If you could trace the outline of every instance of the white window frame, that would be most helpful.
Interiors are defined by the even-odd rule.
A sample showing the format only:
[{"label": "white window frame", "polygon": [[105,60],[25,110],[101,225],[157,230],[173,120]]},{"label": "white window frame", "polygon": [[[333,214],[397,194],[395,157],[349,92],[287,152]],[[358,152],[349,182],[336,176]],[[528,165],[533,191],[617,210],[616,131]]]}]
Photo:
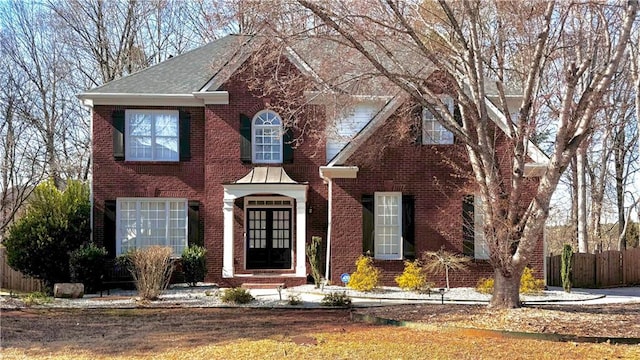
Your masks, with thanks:
[{"label": "white window frame", "polygon": [[[453,133],[445,128],[443,125],[438,122],[436,118],[427,108],[422,108],[422,145],[450,145],[454,143]],[[445,103],[449,112],[453,115],[454,107],[454,103],[452,98],[448,96],[444,96],[440,99]]]},{"label": "white window frame", "polygon": [[481,260],[488,260],[490,256],[489,248],[485,238],[484,231],[484,226],[483,203],[480,194],[476,194],[474,197],[474,258]]},{"label": "white window frame", "polygon": [[[127,109],[125,112],[125,161],[151,161],[178,162],[180,158],[180,131],[179,112],[176,110],[155,110],[133,109]],[[137,115],[147,115],[151,117],[151,123],[150,134],[146,135],[151,138],[150,146],[151,148],[151,157],[137,156],[133,153],[133,142],[131,132],[131,124],[132,118]],[[156,140],[160,137],[156,133],[156,122],[159,116],[170,116],[175,122],[176,131],[175,136],[162,136],[163,138],[174,139],[176,146],[175,156],[171,157],[161,157],[157,155],[159,145]]]},{"label": "white window frame", "polygon": [[[402,260],[403,256],[402,218],[402,192],[374,192],[374,255],[376,259],[387,260]],[[386,197],[392,197],[397,199],[397,214],[390,215],[384,214],[388,211],[384,208],[383,199]],[[386,243],[384,238],[388,231],[395,229],[396,238],[391,239],[390,245]],[[389,216],[388,220],[395,220],[395,224],[384,224],[380,222],[381,218],[386,215]],[[397,254],[389,251],[385,251],[385,247],[392,245],[396,244],[398,250]]]},{"label": "white window frame", "polygon": [[[251,130],[252,134],[252,162],[257,163],[274,164],[283,162],[283,153],[284,149],[283,142],[283,122],[281,117],[276,112],[269,110],[261,110],[253,117]],[[258,151],[257,147],[264,144],[259,144],[257,132],[259,130],[277,130],[278,144],[276,144],[279,157],[271,159],[258,159]],[[255,123],[259,120],[265,120],[269,121],[269,116],[273,116],[272,120],[276,118],[279,124],[270,124],[266,125],[262,124],[258,125]],[[271,146],[274,144],[266,144],[267,146]]]},{"label": "white window frame", "polygon": [[[145,240],[144,230],[148,231],[151,227],[143,229],[143,222],[141,219],[141,208],[143,203],[164,203],[164,235],[159,235],[164,239],[164,243],[155,243],[146,245],[142,247],[157,245],[171,247],[173,251],[172,257],[176,258],[181,256],[182,252],[188,245],[188,200],[180,198],[116,198],[116,254],[119,255],[126,253],[123,249],[123,241],[133,239],[137,242],[141,239],[140,243]],[[127,230],[123,226],[123,210],[122,206],[126,203],[133,203],[135,214],[135,234],[127,234]],[[171,204],[177,204],[182,206],[183,216],[171,218]],[[171,230],[177,230],[178,237],[183,235],[183,239],[180,244],[172,245],[170,241]],[[172,221],[184,224],[184,230],[180,227],[171,227]],[[146,221],[149,225],[152,221],[147,219]],[[153,237],[150,233],[145,237]],[[180,230],[185,231],[179,235]],[[138,247],[133,246],[126,249]]]}]

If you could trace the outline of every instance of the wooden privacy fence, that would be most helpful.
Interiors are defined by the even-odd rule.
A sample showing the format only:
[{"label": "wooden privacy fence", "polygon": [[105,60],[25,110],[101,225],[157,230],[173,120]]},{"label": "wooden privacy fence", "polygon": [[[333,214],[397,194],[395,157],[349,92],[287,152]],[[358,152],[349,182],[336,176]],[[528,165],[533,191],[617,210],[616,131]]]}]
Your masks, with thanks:
[{"label": "wooden privacy fence", "polygon": [[12,269],[8,264],[6,250],[3,246],[0,246],[0,287],[6,289],[17,291],[31,292],[36,291],[42,291],[42,286],[39,280],[26,276],[20,272]]},{"label": "wooden privacy fence", "polygon": [[[572,258],[573,266],[573,287],[590,288],[623,286],[636,285],[640,284],[640,248],[634,248],[623,251],[607,251],[595,254],[575,253]],[[547,257],[547,285],[552,286],[562,286],[561,273],[561,255]]]}]

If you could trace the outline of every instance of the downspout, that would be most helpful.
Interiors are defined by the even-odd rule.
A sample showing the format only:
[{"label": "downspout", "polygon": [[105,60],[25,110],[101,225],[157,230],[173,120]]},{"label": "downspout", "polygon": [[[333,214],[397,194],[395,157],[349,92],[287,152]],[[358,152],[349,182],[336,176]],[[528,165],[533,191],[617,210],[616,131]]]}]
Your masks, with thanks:
[{"label": "downspout", "polygon": [[332,182],[333,182],[331,178],[323,177],[324,180],[328,182],[328,213],[327,236],[326,260],[325,269],[325,280],[330,280],[330,257],[331,253],[330,249],[331,243],[332,218]]}]

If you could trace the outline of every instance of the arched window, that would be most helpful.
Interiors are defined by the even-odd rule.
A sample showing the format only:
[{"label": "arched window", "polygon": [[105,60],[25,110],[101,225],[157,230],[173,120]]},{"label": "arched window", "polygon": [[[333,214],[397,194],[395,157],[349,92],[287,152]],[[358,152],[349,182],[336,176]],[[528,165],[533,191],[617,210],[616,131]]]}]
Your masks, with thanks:
[{"label": "arched window", "polygon": [[252,127],[253,163],[283,163],[283,154],[282,121],[278,114],[269,110],[264,110],[259,112],[254,116]]}]

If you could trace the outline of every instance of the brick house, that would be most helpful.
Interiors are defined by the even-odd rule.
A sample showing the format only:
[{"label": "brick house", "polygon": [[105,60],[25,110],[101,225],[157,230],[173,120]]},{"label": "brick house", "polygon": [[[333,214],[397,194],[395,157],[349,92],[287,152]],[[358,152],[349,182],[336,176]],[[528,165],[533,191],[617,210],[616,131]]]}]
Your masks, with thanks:
[{"label": "brick house", "polygon": [[[314,235],[322,237],[328,266],[325,274],[336,284],[342,273],[352,273],[358,255],[369,252],[384,271],[384,283],[390,285],[403,268],[403,260],[419,257],[423,251],[444,248],[474,257],[470,272],[453,277],[453,286],[474,285],[479,277],[492,276],[481,231],[473,231],[482,221],[481,213],[473,211],[475,201],[462,173],[469,169],[464,148],[425,111],[413,111],[413,116],[402,116],[400,109],[409,102],[403,95],[360,95],[335,119],[322,110],[329,104],[320,97],[304,106],[324,115],[327,135],[296,142],[291,140],[303,137],[301,130],[286,127],[282,116],[269,106],[278,100],[278,93],[265,98],[249,86],[242,66],[253,52],[254,37],[231,35],[133,74],[78,95],[92,110],[93,169],[92,173],[93,239],[116,257],[132,248],[156,244],[172,247],[177,257],[188,244],[201,244],[207,248],[208,280],[227,286],[245,283],[284,283],[289,286],[305,283],[310,272],[304,249]],[[304,52],[292,50],[284,57],[292,70],[312,79],[320,73],[313,70],[322,60],[315,56],[306,61]],[[533,145],[528,171],[533,177],[539,164],[547,159]],[[542,241],[531,265],[542,277],[543,258]],[[411,136],[397,137],[398,125],[411,123]],[[500,115],[491,114],[499,126]]]}]

